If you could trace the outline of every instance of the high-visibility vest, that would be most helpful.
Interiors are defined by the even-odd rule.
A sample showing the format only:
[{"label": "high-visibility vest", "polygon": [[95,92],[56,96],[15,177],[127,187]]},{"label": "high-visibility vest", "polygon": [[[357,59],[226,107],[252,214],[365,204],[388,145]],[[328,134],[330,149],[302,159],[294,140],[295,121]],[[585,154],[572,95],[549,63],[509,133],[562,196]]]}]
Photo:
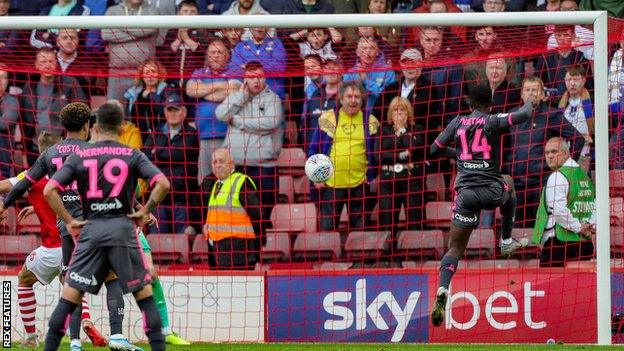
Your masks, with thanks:
[{"label": "high-visibility vest", "polygon": [[242,206],[239,198],[241,189],[247,178],[255,188],[255,185],[251,179],[242,173],[234,172],[226,179],[222,181],[220,191],[216,195],[217,181],[213,186],[209,200],[205,234],[206,238],[214,241],[218,241],[227,238],[234,238],[251,239],[255,238],[255,234],[251,220]]}]

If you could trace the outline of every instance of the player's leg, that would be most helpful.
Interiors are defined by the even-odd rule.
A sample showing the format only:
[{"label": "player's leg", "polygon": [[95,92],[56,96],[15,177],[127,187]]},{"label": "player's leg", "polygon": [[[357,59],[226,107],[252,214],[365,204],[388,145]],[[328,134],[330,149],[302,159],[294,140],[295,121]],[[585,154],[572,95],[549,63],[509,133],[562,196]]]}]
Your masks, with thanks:
[{"label": "player's leg", "polygon": [[513,182],[510,176],[504,175],[503,177],[505,182],[503,192],[504,190],[503,203],[500,207],[501,221],[502,226],[500,247],[502,256],[511,256],[515,251],[528,245],[528,239],[524,238],[518,240],[512,237],[512,231],[514,226],[516,207],[516,195]]},{"label": "player's leg", "polygon": [[153,295],[152,286],[148,284],[138,291],[133,293],[138,306],[141,311],[146,334],[150,344],[151,350],[156,351],[164,351],[166,347],[165,339],[162,333],[162,323]]},{"label": "player's leg", "polygon": [[18,300],[20,316],[22,320],[26,334],[24,345],[25,347],[34,348],[38,347],[38,337],[35,326],[35,316],[37,303],[33,287],[37,280],[33,273],[26,268],[26,264],[24,264],[18,275]]},{"label": "player's leg", "polygon": [[121,283],[116,274],[112,271],[108,273],[105,283],[107,291],[106,298],[109,315],[110,337],[107,342],[108,345],[111,350],[129,351],[143,351],[140,347],[136,346],[129,342],[127,338],[123,334],[122,327],[123,323],[125,306],[125,301],[123,297],[123,291]]},{"label": "player's leg", "polygon": [[441,260],[439,275],[439,287],[436,293],[436,300],[434,308],[431,314],[431,321],[434,326],[439,326],[443,323],[450,282],[458,267],[459,259],[463,256],[472,231],[479,224],[479,218],[480,208],[478,208],[479,202],[475,192],[470,189],[463,189],[455,198],[453,214],[450,231],[449,248]]},{"label": "player's leg", "polygon": [[151,248],[142,231],[139,231],[139,237],[140,243],[146,258],[147,268],[152,278],[152,282],[153,296],[162,321],[162,332],[165,337],[166,343],[174,345],[190,345],[190,343],[177,335],[172,330],[169,322],[168,311],[163,287],[156,270],[155,271],[151,252]]}]

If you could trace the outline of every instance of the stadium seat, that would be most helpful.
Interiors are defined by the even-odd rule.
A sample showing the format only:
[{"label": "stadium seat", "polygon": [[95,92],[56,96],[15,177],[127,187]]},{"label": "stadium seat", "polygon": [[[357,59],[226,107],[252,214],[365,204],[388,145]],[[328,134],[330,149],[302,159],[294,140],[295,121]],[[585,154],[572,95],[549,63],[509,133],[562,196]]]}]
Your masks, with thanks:
[{"label": "stadium seat", "polygon": [[270,217],[272,225],[272,228],[267,231],[280,232],[298,233],[301,232],[315,232],[317,229],[317,214],[315,205],[312,203],[303,203],[299,204],[276,204],[273,209]]},{"label": "stadium seat", "polygon": [[0,262],[3,264],[14,264],[18,265],[23,263],[31,251],[37,248],[40,244],[40,236],[33,234],[21,235],[3,236],[0,242]]},{"label": "stadium seat", "polygon": [[565,262],[565,266],[563,266],[567,269],[578,269],[591,270],[595,270],[596,268],[596,262],[593,258],[592,260],[572,261]]},{"label": "stadium seat", "polygon": [[609,170],[609,178],[610,196],[624,196],[624,170],[617,169],[619,170]]},{"label": "stadium seat", "polygon": [[416,257],[423,259],[441,259],[444,253],[444,241],[443,232],[440,230],[434,230],[412,231],[407,230],[399,233],[397,248],[402,256],[411,258]]},{"label": "stadium seat", "polygon": [[324,270],[345,270],[349,269],[354,266],[352,262],[321,262],[323,263],[316,264],[312,267],[315,269]]},{"label": "stadium seat", "polygon": [[389,244],[390,235],[390,231],[351,231],[348,236],[345,245],[345,249],[348,258],[378,258],[388,252],[390,243]]},{"label": "stadium seat", "polygon": [[209,260],[208,261],[209,251],[208,244],[203,234],[196,235],[192,244],[192,250],[190,253],[190,259],[191,263],[204,263],[208,264]]},{"label": "stadium seat", "polygon": [[429,174],[426,176],[425,183],[426,190],[425,194],[425,198],[434,201],[445,201],[446,197],[446,192],[447,188],[443,174],[439,173],[437,174]]},{"label": "stadium seat", "polygon": [[294,259],[307,261],[330,260],[336,260],[341,258],[342,254],[340,234],[337,232],[303,232],[298,235],[294,243],[293,256]]},{"label": "stadium seat", "polygon": [[466,268],[477,268],[481,269],[488,268],[520,268],[520,261],[513,259],[509,259],[505,260],[466,260],[464,264]]},{"label": "stadium seat", "polygon": [[425,215],[426,219],[425,223],[430,227],[435,228],[440,228],[446,230],[450,229],[452,214],[452,202],[430,202],[426,204],[425,211]]},{"label": "stadium seat", "polygon": [[41,224],[38,217],[33,213],[23,218],[20,222],[16,222],[16,227],[15,232],[18,234],[36,234],[40,233],[41,229]]},{"label": "stadium seat", "polygon": [[180,263],[184,264],[189,262],[189,243],[186,235],[178,234],[149,234],[147,239],[152,249],[152,255],[154,262],[157,262],[161,264],[168,263]]},{"label": "stadium seat", "polygon": [[529,259],[531,260],[526,260],[520,261],[522,267],[525,268],[539,268],[540,262],[540,260],[538,259]]},{"label": "stadium seat", "polygon": [[278,203],[294,203],[295,194],[294,188],[294,184],[293,177],[289,175],[279,176],[279,187],[278,196],[279,196]]},{"label": "stadium seat", "polygon": [[612,225],[624,226],[624,199],[620,197],[611,197],[610,200],[610,216]]},{"label": "stadium seat", "polygon": [[517,250],[511,257],[516,258],[523,260],[538,258],[541,250],[541,245],[532,243],[533,228],[514,228],[512,231],[512,236],[519,240],[523,238],[529,239],[529,244],[524,248]]},{"label": "stadium seat", "polygon": [[304,170],[305,164],[307,157],[303,149],[299,148],[282,148],[277,160],[278,171],[280,175],[285,175],[302,176],[305,174]]},{"label": "stadium seat", "polygon": [[466,249],[465,256],[471,258],[488,258],[493,256],[495,248],[496,242],[494,232],[492,229],[475,229],[472,233],[468,242]]},{"label": "stadium seat", "polygon": [[624,257],[624,227],[620,226],[610,226],[610,238],[611,252],[611,256],[615,258],[619,258]]},{"label": "stadium seat", "polygon": [[263,261],[288,261],[290,258],[291,249],[290,246],[290,237],[289,233],[285,232],[267,232],[266,237],[266,245],[261,249],[260,256]]},{"label": "stadium seat", "polygon": [[[421,266],[424,268],[432,268],[439,269],[440,265],[440,261],[432,260],[428,261],[427,261]],[[461,260],[460,262],[460,268],[461,266]]]}]

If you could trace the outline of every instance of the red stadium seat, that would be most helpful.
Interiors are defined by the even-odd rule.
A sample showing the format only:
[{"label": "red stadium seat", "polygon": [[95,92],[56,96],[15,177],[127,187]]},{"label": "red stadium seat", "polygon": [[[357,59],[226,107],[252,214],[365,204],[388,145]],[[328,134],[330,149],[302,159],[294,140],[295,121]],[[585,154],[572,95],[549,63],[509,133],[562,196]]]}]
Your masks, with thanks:
[{"label": "red stadium seat", "polygon": [[280,203],[294,203],[295,194],[294,187],[294,181],[292,176],[288,175],[284,176],[279,176],[279,189],[278,193],[279,199],[278,199]]},{"label": "red stadium seat", "polygon": [[345,270],[349,269],[353,266],[353,262],[321,262],[323,263],[316,264],[312,267],[315,269],[324,270]]},{"label": "red stadium seat", "polygon": [[197,234],[194,239],[192,246],[192,250],[190,253],[190,260],[193,264],[193,262],[206,263],[207,265],[208,261],[209,251],[208,244],[203,234]]},{"label": "red stadium seat", "polygon": [[277,160],[277,165],[279,174],[288,175],[299,176],[305,175],[304,168],[307,157],[303,149],[299,148],[282,148]]},{"label": "red stadium seat", "polygon": [[624,257],[624,227],[620,226],[610,226],[610,238],[611,252],[611,256],[617,258]]},{"label": "red stadium seat", "polygon": [[596,262],[593,258],[592,260],[572,261],[565,262],[565,266],[563,266],[567,269],[580,269],[595,270],[596,268]]},{"label": "red stadium seat", "polygon": [[610,200],[610,216],[612,225],[624,226],[624,199],[620,197],[611,197]]},{"label": "red stadium seat", "polygon": [[468,242],[466,249],[465,256],[473,258],[488,258],[493,256],[495,248],[496,241],[493,229],[475,229],[472,233]]},{"label": "red stadium seat", "polygon": [[426,219],[425,223],[430,227],[435,228],[440,228],[446,230],[450,229],[452,214],[452,202],[430,202],[426,204],[425,210],[426,214],[425,215]]},{"label": "red stadium seat", "polygon": [[32,214],[25,217],[19,222],[16,223],[16,228],[15,232],[18,234],[36,234],[40,233],[41,229],[41,224],[39,219],[34,212]]},{"label": "red stadium seat", "polygon": [[289,233],[285,232],[267,232],[266,237],[266,245],[261,249],[260,256],[263,261],[288,261],[290,258],[291,249],[290,248],[290,237]]},{"label": "red stadium seat", "polygon": [[390,231],[354,231],[349,233],[345,245],[345,249],[348,258],[378,258],[389,251],[390,243],[389,244],[390,235]]},{"label": "red stadium seat", "polygon": [[340,234],[337,232],[303,232],[298,235],[294,244],[293,256],[295,259],[308,261],[325,260],[335,260],[341,258],[342,254]]},{"label": "red stadium seat", "polygon": [[397,248],[402,255],[406,257],[417,257],[421,259],[430,258],[437,259],[441,259],[444,253],[444,241],[443,232],[440,230],[408,231],[399,232]]},{"label": "red stadium seat", "polygon": [[155,263],[157,262],[161,264],[168,263],[180,263],[185,264],[189,262],[189,245],[187,236],[180,234],[151,234],[146,237],[152,249],[152,256]]},{"label": "red stadium seat", "polygon": [[40,245],[40,237],[34,234],[26,234],[24,235],[19,235],[3,236],[0,242],[0,261],[4,264],[14,264],[18,265],[23,263],[29,254]]},{"label": "red stadium seat", "polygon": [[315,232],[317,229],[317,216],[316,207],[311,203],[306,203],[304,204],[276,204],[271,213],[271,221],[273,228],[268,230],[275,232],[287,232],[291,233],[306,232]]},{"label": "red stadium seat", "polygon": [[624,170],[617,169],[619,170],[609,170],[609,182],[610,192],[611,196],[624,196]]},{"label": "red stadium seat", "polygon": [[428,174],[425,181],[426,191],[425,195],[427,199],[431,197],[434,201],[445,201],[447,188],[443,174],[437,173],[439,174]]}]

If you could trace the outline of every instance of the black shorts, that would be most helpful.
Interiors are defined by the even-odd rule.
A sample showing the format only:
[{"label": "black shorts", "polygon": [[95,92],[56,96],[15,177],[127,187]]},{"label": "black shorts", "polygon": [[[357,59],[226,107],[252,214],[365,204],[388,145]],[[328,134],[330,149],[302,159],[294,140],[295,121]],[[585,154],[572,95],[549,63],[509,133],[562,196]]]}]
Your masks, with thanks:
[{"label": "black shorts", "polygon": [[452,223],[463,228],[476,228],[479,223],[479,218],[481,210],[491,210],[499,207],[505,203],[511,195],[510,187],[505,183],[496,183],[491,186],[485,187],[475,187],[465,188],[456,193],[454,198]]},{"label": "black shorts", "polygon": [[61,236],[62,259],[61,274],[65,274],[67,271],[74,250],[76,245],[74,238],[70,235],[65,236]]},{"label": "black shorts", "polygon": [[[113,218],[108,220],[88,221],[83,229],[72,258],[66,276],[66,282],[72,287],[81,291],[97,294],[110,271],[114,272],[121,283],[124,294],[139,291],[152,281],[147,269],[147,262],[143,252],[138,243],[138,236],[132,223],[129,219]],[[110,243],[110,233],[117,237],[125,238],[115,243]]]}]

